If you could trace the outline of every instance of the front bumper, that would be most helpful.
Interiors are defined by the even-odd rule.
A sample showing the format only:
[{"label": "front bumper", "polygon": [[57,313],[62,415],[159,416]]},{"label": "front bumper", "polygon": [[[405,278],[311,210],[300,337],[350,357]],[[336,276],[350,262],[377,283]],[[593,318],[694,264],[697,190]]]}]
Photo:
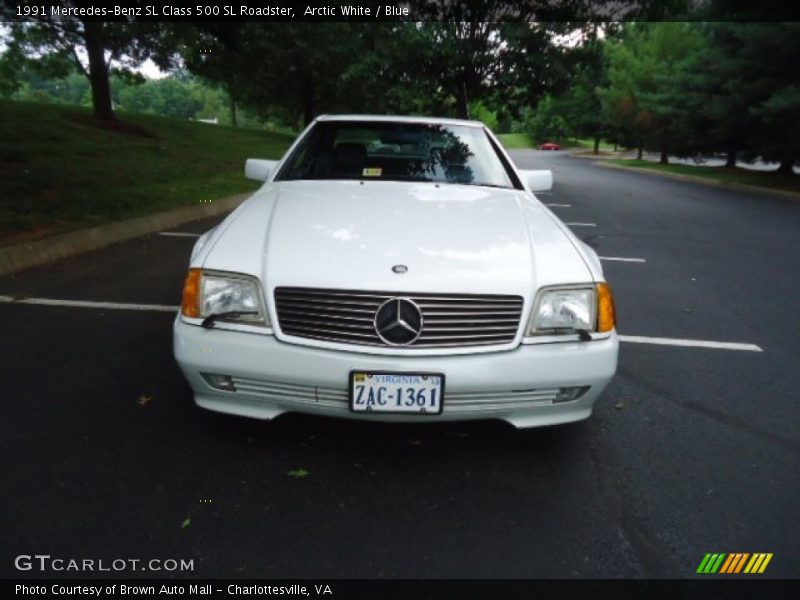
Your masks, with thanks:
[{"label": "front bumper", "polygon": [[[469,355],[406,357],[333,351],[280,342],[273,336],[203,328],[183,322],[177,317],[174,327],[174,355],[194,392],[196,404],[206,409],[255,418],[270,419],[287,412],[294,412],[392,422],[424,422],[495,418],[504,420],[517,427],[533,427],[578,421],[590,417],[594,403],[616,371],[618,350],[617,333],[603,340],[522,345],[510,351]],[[348,400],[349,374],[351,370],[445,373],[446,383],[442,414],[438,415],[363,414],[350,412]],[[232,376],[238,391],[222,391],[210,386],[200,372]],[[573,402],[553,402],[558,387],[590,386],[587,392]]]}]

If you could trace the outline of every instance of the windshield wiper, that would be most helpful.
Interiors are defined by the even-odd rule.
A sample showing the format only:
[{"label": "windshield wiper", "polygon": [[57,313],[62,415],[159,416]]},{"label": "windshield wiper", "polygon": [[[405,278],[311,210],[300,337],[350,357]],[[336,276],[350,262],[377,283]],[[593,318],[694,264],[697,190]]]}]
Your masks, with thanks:
[{"label": "windshield wiper", "polygon": [[591,332],[586,329],[566,328],[556,328],[553,330],[555,333],[572,334],[577,334],[580,341],[585,342],[592,341],[593,339]]},{"label": "windshield wiper", "polygon": [[497,184],[474,182],[460,182],[456,181],[454,182],[448,182],[450,183],[454,183],[462,185],[474,186],[483,187],[488,187],[502,189],[510,190],[515,188],[507,186]]},{"label": "windshield wiper", "polygon": [[211,314],[202,321],[201,326],[208,329],[213,328],[216,320],[247,315],[258,315],[258,311],[226,311],[228,312],[223,312]]}]

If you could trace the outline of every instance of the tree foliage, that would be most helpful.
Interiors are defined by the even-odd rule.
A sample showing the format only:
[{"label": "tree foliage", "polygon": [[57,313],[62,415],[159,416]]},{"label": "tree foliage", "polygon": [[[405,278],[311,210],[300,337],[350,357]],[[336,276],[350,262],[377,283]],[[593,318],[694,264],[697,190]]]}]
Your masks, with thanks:
[{"label": "tree foliage", "polygon": [[[43,81],[67,81],[74,71],[86,73],[90,99],[97,117],[111,118],[113,104],[126,110],[153,111],[181,117],[198,116],[211,104],[216,115],[226,105],[226,121],[236,124],[244,115],[298,129],[323,112],[414,114],[485,118],[504,130],[514,127],[538,138],[594,138],[596,150],[602,137],[661,154],[663,162],[670,155],[724,153],[732,166],[738,156],[779,161],[783,170],[790,171],[800,152],[800,78],[795,57],[800,55],[800,24],[744,21],[740,15],[763,14],[748,7],[727,9],[720,0],[705,3],[710,22],[654,21],[690,7],[687,1],[625,3],[633,15],[647,20],[634,23],[599,23],[587,12],[600,5],[582,0],[513,2],[478,0],[471,2],[418,2],[419,21],[290,23],[233,21],[157,24],[134,22],[105,23],[74,20],[12,23],[5,52],[0,57],[0,94],[64,98]],[[135,88],[136,68],[146,57],[174,70],[178,62],[200,82],[182,74]],[[568,21],[566,15],[588,14],[588,21]],[[71,101],[87,101],[86,89]]]},{"label": "tree foliage", "polygon": [[[134,76],[134,69],[150,57],[166,67],[171,65],[177,39],[173,36],[170,28],[157,23],[136,21],[126,22],[104,22],[76,17],[54,17],[46,15],[25,21],[12,21],[8,23],[10,41],[8,53],[19,61],[35,65],[44,73],[66,75],[65,68],[70,65],[85,75],[91,84],[92,102],[95,117],[105,120],[113,119],[112,93],[110,85],[110,76],[114,73]],[[65,0],[60,4],[65,7],[73,7],[75,3]],[[131,4],[146,4],[132,0]]]}]

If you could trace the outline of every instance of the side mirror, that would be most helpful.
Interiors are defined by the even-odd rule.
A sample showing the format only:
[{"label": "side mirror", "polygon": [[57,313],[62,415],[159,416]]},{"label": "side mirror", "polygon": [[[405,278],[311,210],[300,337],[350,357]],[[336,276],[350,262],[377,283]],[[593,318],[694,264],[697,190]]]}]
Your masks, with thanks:
[{"label": "side mirror", "polygon": [[250,179],[261,181],[266,181],[271,175],[278,162],[274,160],[254,159],[247,159],[245,166],[245,176]]},{"label": "side mirror", "polygon": [[551,190],[553,185],[553,174],[551,170],[522,170],[521,173],[526,180],[530,191],[534,192],[542,192]]}]

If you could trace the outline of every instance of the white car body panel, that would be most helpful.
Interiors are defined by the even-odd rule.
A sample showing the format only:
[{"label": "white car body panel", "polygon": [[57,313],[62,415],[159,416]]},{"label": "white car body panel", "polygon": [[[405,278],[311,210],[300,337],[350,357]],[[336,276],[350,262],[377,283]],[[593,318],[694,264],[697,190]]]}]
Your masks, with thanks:
[{"label": "white car body panel", "polygon": [[[538,291],[545,287],[603,282],[603,271],[596,254],[534,196],[523,173],[517,172],[524,189],[518,190],[471,185],[381,180],[329,180],[275,181],[286,156],[272,170],[264,185],[219,225],[199,239],[191,256],[191,268],[251,275],[260,281],[270,323],[265,326],[219,321],[212,330],[199,327],[199,321],[178,316],[175,323],[175,355],[193,389],[198,405],[218,411],[263,418],[294,411],[383,420],[422,421],[498,417],[521,427],[572,421],[588,417],[595,400],[616,371],[617,343],[616,332],[593,333],[591,342],[577,342],[578,335],[527,336],[527,326]],[[523,306],[519,330],[512,342],[476,347],[426,348],[373,347],[290,336],[281,331],[273,298],[274,288],[284,286],[409,293],[504,294],[522,296]],[[448,384],[442,415],[351,414],[340,396],[346,394],[348,373],[355,369],[444,373]],[[292,386],[325,391],[331,402],[302,400],[300,392],[232,392],[210,388],[199,372],[237,376],[249,381],[272,382],[278,391]],[[589,392],[574,402],[537,404],[531,400],[515,404],[515,390],[591,385]],[[428,118],[328,116],[317,120],[377,120],[453,124],[483,127],[482,123]],[[493,402],[469,404],[469,394],[498,392]],[[248,174],[256,177],[271,164],[250,162]],[[513,164],[493,134],[486,130],[509,164]],[[409,270],[399,277],[390,267],[401,264]],[[508,397],[495,388],[501,374]],[[459,404],[459,394],[468,399]]]},{"label": "white car body panel", "polygon": [[[175,356],[194,391],[197,404],[210,410],[247,417],[271,419],[287,412],[304,412],[317,415],[397,422],[430,422],[494,418],[504,420],[517,427],[533,427],[578,421],[589,417],[594,403],[616,370],[618,343],[616,334],[598,341],[524,345],[513,351],[466,355],[399,357],[376,354],[369,355],[327,350],[283,343],[272,336],[251,335],[230,331],[210,331],[182,322],[179,317],[175,323]],[[415,372],[445,372],[447,388],[442,415],[351,414],[347,400],[348,374],[355,369]],[[532,381],[539,389],[591,385],[589,392],[576,401],[557,404],[529,399],[518,400],[512,391],[530,389]],[[216,391],[207,385],[197,372],[226,373],[251,379],[256,372],[261,383],[248,393]],[[498,391],[497,382],[500,374],[507,388]],[[492,394],[486,402],[477,402],[482,394]]]},{"label": "white car body panel", "polygon": [[[432,290],[446,292],[512,294],[527,295],[533,288],[568,281],[594,281],[588,266],[576,251],[568,233],[556,227],[542,205],[519,191],[454,185],[442,187],[427,183],[369,182],[362,185],[354,181],[337,181],[333,192],[329,181],[278,182],[257,193],[227,225],[225,235],[214,244],[212,256],[205,255],[192,266],[225,271],[243,272],[261,278],[269,289],[281,285],[305,285],[349,289],[369,288],[403,291]],[[401,279],[388,268],[400,262],[410,268]]]},{"label": "white car body panel", "polygon": [[528,189],[532,192],[545,192],[551,190],[553,185],[553,174],[551,170],[523,170],[519,172],[527,184]]},{"label": "white car body panel", "polygon": [[267,181],[271,178],[279,161],[274,160],[254,159],[247,159],[245,165],[245,177],[259,181]]}]

